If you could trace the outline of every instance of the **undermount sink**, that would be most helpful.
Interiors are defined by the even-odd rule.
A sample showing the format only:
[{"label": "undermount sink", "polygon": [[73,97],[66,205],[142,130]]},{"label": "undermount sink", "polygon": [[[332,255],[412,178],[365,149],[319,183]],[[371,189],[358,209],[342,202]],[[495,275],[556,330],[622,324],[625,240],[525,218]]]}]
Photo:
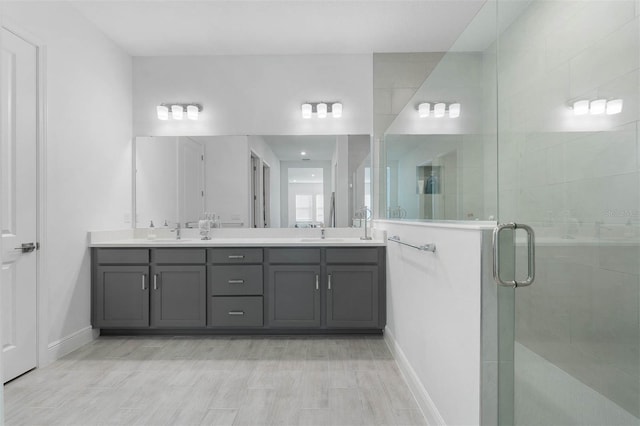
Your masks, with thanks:
[{"label": "undermount sink", "polygon": [[344,240],[345,239],[339,238],[325,238],[323,239],[319,237],[315,237],[317,238],[301,238],[300,241],[303,242],[343,242]]}]

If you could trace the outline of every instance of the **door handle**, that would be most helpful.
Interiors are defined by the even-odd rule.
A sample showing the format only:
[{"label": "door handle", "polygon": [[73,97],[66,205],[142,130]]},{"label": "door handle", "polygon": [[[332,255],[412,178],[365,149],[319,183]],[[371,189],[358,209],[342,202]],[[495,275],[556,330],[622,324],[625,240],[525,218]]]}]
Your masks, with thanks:
[{"label": "door handle", "polygon": [[[524,224],[510,223],[498,225],[494,230],[492,242],[493,248],[493,276],[498,285],[515,288],[528,286],[532,284],[535,279],[535,237],[534,230],[529,226]],[[500,252],[499,233],[506,229],[514,230],[521,229],[526,231],[527,235],[528,265],[527,278],[523,281],[519,281],[514,278],[513,280],[503,280],[500,275]]]},{"label": "door handle", "polygon": [[332,275],[330,274],[328,274],[328,290],[331,290],[331,285]]},{"label": "door handle", "polygon": [[157,282],[158,274],[154,274],[154,278],[153,283],[154,290],[157,290],[158,288]]},{"label": "door handle", "polygon": [[316,290],[319,290],[319,275],[316,274],[315,277],[315,284]]},{"label": "door handle", "polygon": [[143,291],[146,290],[146,275],[144,274],[142,274],[141,278],[141,282],[142,286],[141,288]]},{"label": "door handle", "polygon": [[39,244],[31,242],[32,243],[22,243],[20,247],[16,247],[15,250],[19,250],[23,253],[30,253],[34,251],[39,248]]}]

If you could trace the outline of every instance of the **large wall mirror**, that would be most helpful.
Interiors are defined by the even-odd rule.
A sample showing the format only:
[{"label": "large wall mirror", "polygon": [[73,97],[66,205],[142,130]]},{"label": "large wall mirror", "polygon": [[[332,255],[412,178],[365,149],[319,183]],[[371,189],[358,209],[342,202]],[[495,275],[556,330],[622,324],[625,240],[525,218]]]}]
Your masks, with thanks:
[{"label": "large wall mirror", "polygon": [[135,170],[133,182],[134,188],[136,227],[148,227],[152,220],[155,226],[173,226],[177,223],[189,227],[197,226],[197,221],[206,214],[218,216],[223,227],[340,227],[353,226],[357,210],[364,206],[371,207],[371,136],[365,135],[318,136],[213,136],[137,137],[134,144]]}]

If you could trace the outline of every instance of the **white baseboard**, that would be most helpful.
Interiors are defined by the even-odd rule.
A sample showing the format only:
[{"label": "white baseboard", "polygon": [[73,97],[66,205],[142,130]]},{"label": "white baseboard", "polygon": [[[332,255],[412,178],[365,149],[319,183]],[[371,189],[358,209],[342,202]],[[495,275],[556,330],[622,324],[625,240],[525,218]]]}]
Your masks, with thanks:
[{"label": "white baseboard", "polygon": [[441,425],[446,426],[446,423],[440,414],[435,404],[429,395],[427,391],[407,359],[388,327],[384,329],[384,339],[398,365],[424,416],[428,425]]},{"label": "white baseboard", "polygon": [[88,326],[49,344],[47,348],[48,356],[47,364],[52,362],[95,340],[99,335],[99,330]]}]

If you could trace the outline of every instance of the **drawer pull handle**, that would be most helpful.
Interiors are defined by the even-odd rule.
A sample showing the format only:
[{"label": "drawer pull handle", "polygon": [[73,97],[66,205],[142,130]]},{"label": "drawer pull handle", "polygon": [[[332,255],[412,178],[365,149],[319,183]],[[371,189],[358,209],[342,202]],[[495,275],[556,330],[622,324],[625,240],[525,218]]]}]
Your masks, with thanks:
[{"label": "drawer pull handle", "polygon": [[228,315],[237,316],[243,316],[245,314],[244,311],[230,311],[229,310]]},{"label": "drawer pull handle", "polygon": [[143,291],[146,290],[146,276],[144,273],[142,276],[142,289]]},{"label": "drawer pull handle", "polygon": [[158,289],[157,282],[158,274],[154,274],[154,279],[153,284],[154,290],[157,290]]},{"label": "drawer pull handle", "polygon": [[332,276],[330,273],[328,276],[328,290],[331,290],[331,282]]},{"label": "drawer pull handle", "polygon": [[315,280],[316,291],[317,290],[319,290],[319,277],[316,273]]},{"label": "drawer pull handle", "polygon": [[244,280],[242,279],[231,279],[227,281],[229,282],[227,283],[232,284],[243,284],[244,282]]},{"label": "drawer pull handle", "polygon": [[229,254],[228,259],[244,259],[244,255],[230,255]]}]

